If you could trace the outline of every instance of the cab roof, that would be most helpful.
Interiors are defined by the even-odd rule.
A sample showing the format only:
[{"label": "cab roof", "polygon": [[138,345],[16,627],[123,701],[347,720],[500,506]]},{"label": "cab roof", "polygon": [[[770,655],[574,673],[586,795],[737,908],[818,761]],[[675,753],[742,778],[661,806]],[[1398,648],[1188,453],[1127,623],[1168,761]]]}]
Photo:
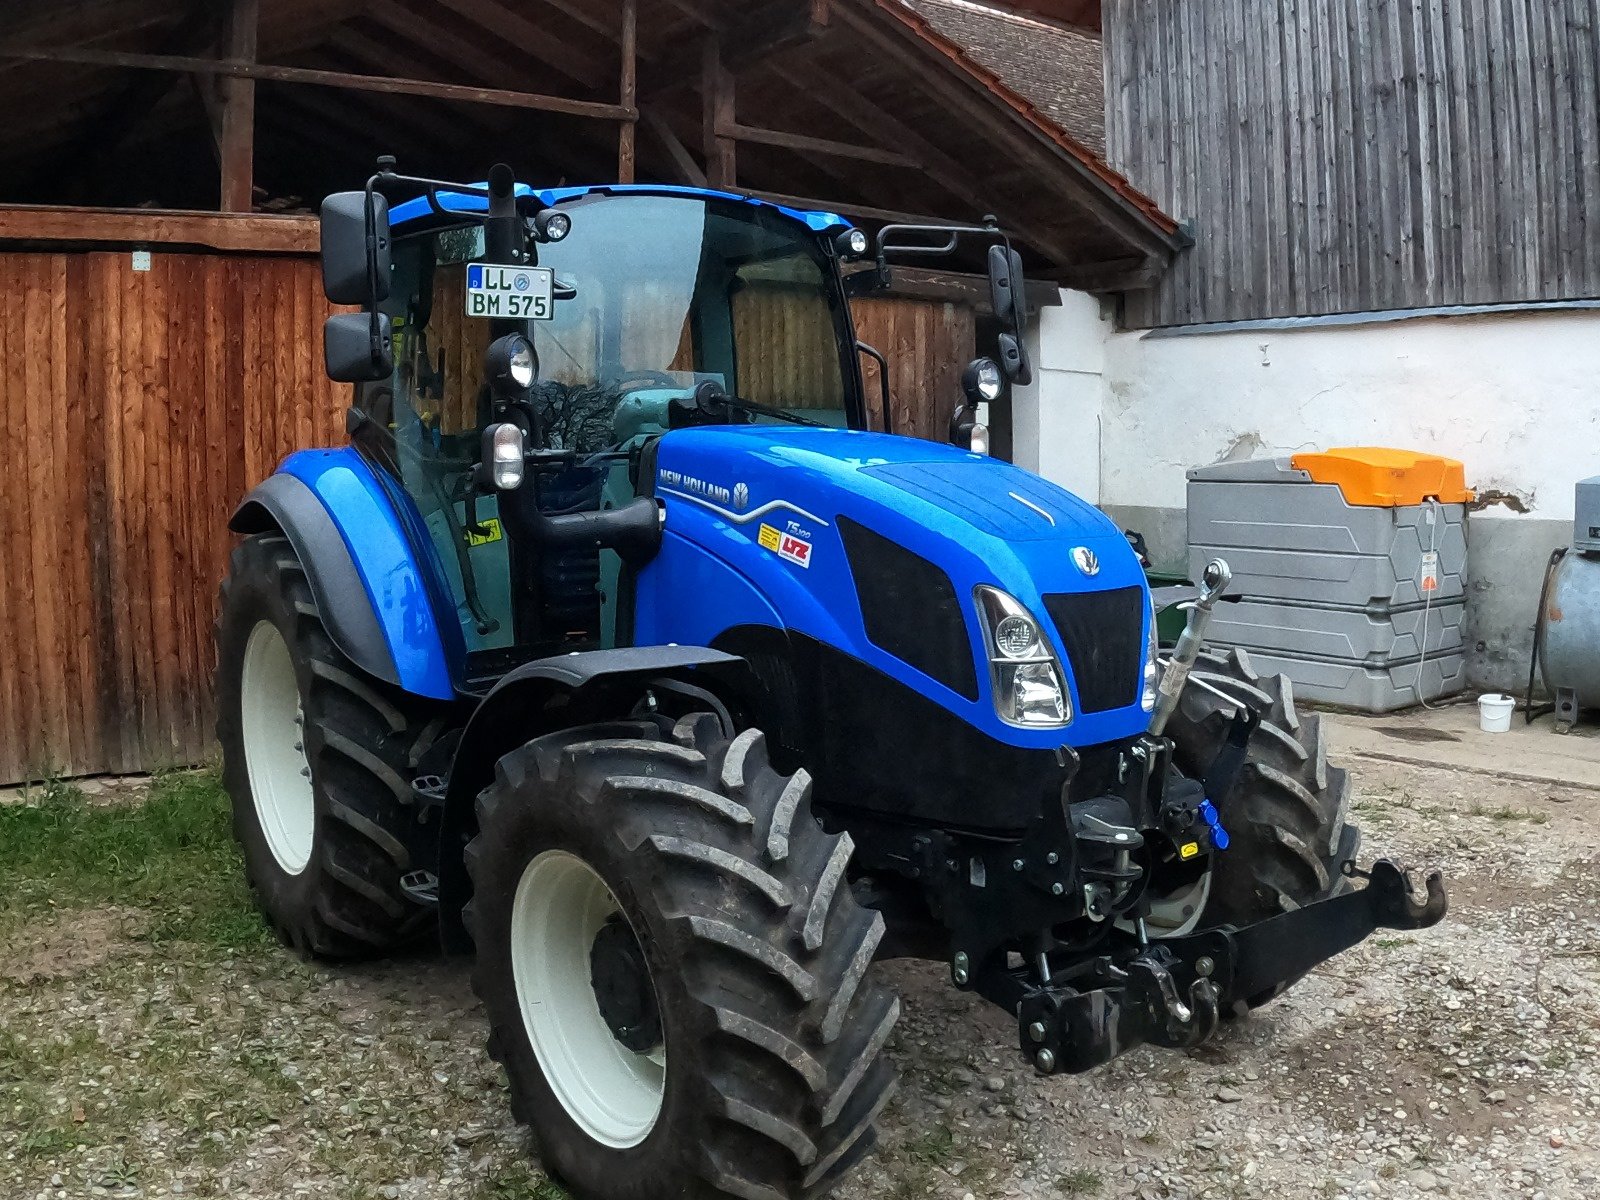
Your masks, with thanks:
[{"label": "cab roof", "polygon": [[[796,209],[740,193],[665,184],[608,184],[537,189],[519,182],[514,189],[518,197],[533,197],[547,207],[591,195],[613,195],[678,196],[702,199],[714,199],[748,204],[777,212],[819,233],[850,227],[851,222],[832,212]],[[406,232],[404,226],[439,218],[424,195],[393,206],[390,215],[391,226],[397,233]],[[486,195],[441,191],[437,193],[438,205],[450,213],[473,214],[487,211],[488,201]]]}]

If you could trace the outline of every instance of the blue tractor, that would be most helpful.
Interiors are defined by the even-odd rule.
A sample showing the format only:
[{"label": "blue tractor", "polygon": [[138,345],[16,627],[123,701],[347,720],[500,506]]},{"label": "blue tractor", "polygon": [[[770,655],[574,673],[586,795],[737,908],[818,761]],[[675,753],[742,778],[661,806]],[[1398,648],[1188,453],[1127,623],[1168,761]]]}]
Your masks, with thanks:
[{"label": "blue tractor", "polygon": [[[1382,860],[1358,870],[1346,772],[1327,763],[1317,716],[1297,713],[1286,680],[1257,677],[1244,653],[1205,654],[1200,635],[1228,574],[1214,563],[1174,650],[1157,649],[1156,604],[1127,538],[1091,505],[986,453],[980,406],[1028,375],[1019,259],[992,221],[968,228],[886,226],[873,238],[840,218],[720,192],[660,186],[530,188],[497,166],[483,185],[407,178],[384,160],[364,190],[331,196],[322,207],[322,263],[329,300],[362,308],[327,321],[326,370],[353,388],[348,447],[297,452],[239,505],[218,630],[219,729],[238,836],[261,909],[286,945],[326,958],[374,955],[439,933],[447,950],[469,953],[517,1117],[533,1128],[544,1165],[590,1200],[702,1197],[784,1200],[823,1195],[868,1152],[894,1077],[884,1052],[900,1003],[867,972],[875,957],[923,955],[1015,1017],[1019,1049],[1041,1073],[1085,1071],[1140,1043],[1187,1048],[1378,928],[1422,928],[1444,915],[1443,886]],[[885,280],[894,256],[958,251],[985,256],[1000,328],[995,353],[968,366],[948,445],[872,431],[848,296]]]}]

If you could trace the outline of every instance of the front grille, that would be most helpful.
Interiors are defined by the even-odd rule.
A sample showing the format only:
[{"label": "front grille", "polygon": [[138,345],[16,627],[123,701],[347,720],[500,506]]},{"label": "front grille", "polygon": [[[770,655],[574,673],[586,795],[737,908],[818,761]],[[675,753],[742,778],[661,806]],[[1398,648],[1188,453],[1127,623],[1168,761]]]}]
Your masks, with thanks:
[{"label": "front grille", "polygon": [[875,645],[966,698],[978,698],[976,669],[964,613],[948,575],[937,565],[848,518],[839,517],[839,528],[856,588],[866,636]]},{"label": "front grille", "polygon": [[1135,586],[1107,591],[1044,595],[1045,608],[1055,626],[1076,684],[1080,709],[1088,714],[1128,706],[1136,702],[1141,687],[1145,640],[1143,627],[1145,604],[1141,587]]}]

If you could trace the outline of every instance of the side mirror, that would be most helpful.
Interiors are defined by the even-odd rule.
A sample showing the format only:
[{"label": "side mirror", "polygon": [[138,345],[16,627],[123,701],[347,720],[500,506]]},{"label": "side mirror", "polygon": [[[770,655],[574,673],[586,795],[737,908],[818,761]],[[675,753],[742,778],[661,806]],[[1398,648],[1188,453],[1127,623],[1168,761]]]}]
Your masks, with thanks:
[{"label": "side mirror", "polygon": [[1012,382],[1025,386],[1032,381],[1031,365],[1024,343],[1027,315],[1023,270],[1020,255],[1001,243],[990,246],[988,254],[988,268],[992,305],[997,319],[1010,328],[998,338],[1000,365]]},{"label": "side mirror", "polygon": [[990,246],[988,253],[988,270],[992,306],[998,320],[1018,328],[1025,322],[1025,302],[1023,288],[1023,272],[1020,256],[1003,244],[997,243]]},{"label": "side mirror", "polygon": [[369,259],[368,244],[367,192],[358,191],[332,194],[323,201],[320,213],[321,263],[325,295],[334,304],[372,306],[389,297],[391,258],[389,207],[387,199],[375,193],[372,197],[373,257]]},{"label": "side mirror", "polygon": [[1006,332],[998,335],[999,362],[1008,379],[1015,384],[1026,386],[1032,382],[1031,363],[1024,343],[1017,334]]},{"label": "side mirror", "polygon": [[366,313],[336,314],[326,320],[324,330],[325,367],[329,378],[339,383],[357,383],[381,381],[389,378],[394,370],[390,318],[385,314],[378,314],[375,335],[373,315]]}]

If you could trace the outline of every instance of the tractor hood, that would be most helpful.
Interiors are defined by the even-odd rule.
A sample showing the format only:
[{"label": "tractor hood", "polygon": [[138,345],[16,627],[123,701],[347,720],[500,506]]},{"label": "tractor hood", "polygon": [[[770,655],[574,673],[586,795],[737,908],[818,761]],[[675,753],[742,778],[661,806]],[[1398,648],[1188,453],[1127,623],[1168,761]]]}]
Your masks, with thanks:
[{"label": "tractor hood", "polygon": [[[1136,694],[1149,621],[1143,573],[1124,535],[1107,517],[1063,488],[1003,461],[928,441],[869,432],[765,425],[678,430],[660,438],[653,485],[666,508],[666,547],[640,575],[640,587],[673,597],[639,611],[639,640],[709,644],[735,626],[775,626],[807,635],[888,673],[1014,745],[1092,744],[1140,732],[1149,723]],[[999,587],[1028,609],[1053,639],[1064,668],[1114,674],[1114,688],[1086,677],[1076,683],[1071,730],[999,728],[990,696],[987,648],[974,594],[979,586]],[[948,670],[906,667],[919,656],[915,645],[884,646],[939,640],[946,665],[963,654],[971,657]],[[932,610],[943,613],[943,630],[931,628]]]},{"label": "tractor hood", "polygon": [[[973,530],[1007,542],[1055,542],[1073,545],[1123,536],[1100,511],[1059,486],[1001,460],[926,440],[860,431],[762,426],[679,431],[663,439],[657,488],[669,493],[683,488],[668,479],[678,462],[694,462],[708,475],[745,472],[737,480],[690,477],[690,495],[699,485],[732,493],[748,476],[770,482],[775,492],[762,498],[771,501],[787,487],[808,493],[836,494],[846,516],[850,507],[844,498],[852,496],[923,514],[928,524],[942,524],[933,513],[952,518]],[[768,474],[781,467],[783,475]]]}]

